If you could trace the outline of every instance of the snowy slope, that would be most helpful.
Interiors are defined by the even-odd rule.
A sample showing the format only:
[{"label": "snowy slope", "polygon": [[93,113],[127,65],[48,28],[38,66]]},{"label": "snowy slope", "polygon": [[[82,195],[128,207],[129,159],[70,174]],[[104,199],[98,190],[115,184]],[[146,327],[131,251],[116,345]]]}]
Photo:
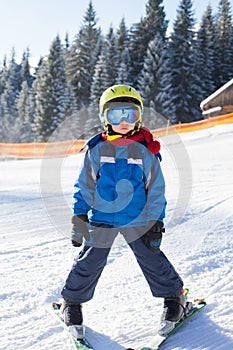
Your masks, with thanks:
[{"label": "snowy slope", "polygon": [[[232,155],[233,143],[233,123],[193,133],[188,133],[175,138],[171,136],[161,138],[163,159],[162,166],[166,180],[168,205],[166,226],[167,232],[163,241],[162,248],[179,272],[190,289],[190,297],[205,297],[208,305],[203,312],[180,331],[164,348],[180,350],[218,349],[233,350],[233,273],[232,269],[233,253],[233,159]],[[73,184],[75,179],[78,166],[82,156],[75,156],[62,160],[20,160],[0,161],[0,182],[1,186],[0,199],[0,268],[1,272],[0,307],[0,350],[11,350],[20,349],[66,350],[72,347],[62,329],[46,310],[52,300],[59,298],[61,289],[78,249],[72,247],[68,238],[69,233]],[[94,298],[83,307],[85,322],[95,333],[87,329],[96,350],[119,350],[125,347],[146,345],[154,334],[162,309],[162,299],[153,298],[132,253],[119,236],[112,249],[107,265],[99,282]]]}]

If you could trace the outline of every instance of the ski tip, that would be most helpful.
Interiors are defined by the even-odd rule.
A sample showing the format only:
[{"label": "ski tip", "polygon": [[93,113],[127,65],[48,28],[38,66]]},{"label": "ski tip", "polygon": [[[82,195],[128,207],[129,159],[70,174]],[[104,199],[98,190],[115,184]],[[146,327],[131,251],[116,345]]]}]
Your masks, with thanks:
[{"label": "ski tip", "polygon": [[205,304],[206,304],[205,298],[197,298],[193,300],[195,301],[194,302],[198,304],[198,305]]},{"label": "ski tip", "polygon": [[52,302],[52,308],[56,310],[59,310],[60,309],[62,304],[57,302]]}]

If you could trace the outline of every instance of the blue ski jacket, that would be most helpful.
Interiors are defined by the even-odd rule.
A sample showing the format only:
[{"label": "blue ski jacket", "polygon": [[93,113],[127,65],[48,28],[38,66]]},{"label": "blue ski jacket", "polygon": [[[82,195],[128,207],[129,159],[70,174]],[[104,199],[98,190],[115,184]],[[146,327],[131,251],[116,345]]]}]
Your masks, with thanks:
[{"label": "blue ski jacket", "polygon": [[124,139],[119,139],[111,142],[102,139],[101,134],[95,136],[88,141],[86,145],[88,147],[75,186],[73,210],[75,215],[83,214],[88,216],[90,224],[106,224],[112,227],[144,226],[148,225],[150,220],[158,220],[163,221],[165,214],[166,201],[165,196],[165,187],[164,178],[160,166],[160,162],[157,156],[153,154],[141,143]]}]

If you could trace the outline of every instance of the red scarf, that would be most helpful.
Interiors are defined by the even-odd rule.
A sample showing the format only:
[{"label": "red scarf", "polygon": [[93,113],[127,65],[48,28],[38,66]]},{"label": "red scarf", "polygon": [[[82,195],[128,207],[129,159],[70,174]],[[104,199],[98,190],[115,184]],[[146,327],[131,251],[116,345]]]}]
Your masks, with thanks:
[{"label": "red scarf", "polygon": [[160,142],[156,140],[153,139],[153,135],[152,134],[147,128],[143,127],[139,129],[139,131],[132,134],[122,135],[121,134],[117,135],[111,135],[109,136],[105,134],[102,134],[102,139],[107,141],[107,140],[115,144],[116,145],[122,145],[126,144],[126,140],[133,142],[133,141],[138,142],[143,144],[154,154],[158,154],[160,150]]}]

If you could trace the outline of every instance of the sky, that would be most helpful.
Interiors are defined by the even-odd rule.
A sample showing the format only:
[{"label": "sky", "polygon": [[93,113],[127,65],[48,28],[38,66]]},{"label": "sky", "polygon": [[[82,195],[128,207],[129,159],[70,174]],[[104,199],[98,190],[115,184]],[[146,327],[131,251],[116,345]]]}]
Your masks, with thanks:
[{"label": "sky", "polygon": [[[83,17],[88,7],[89,0],[0,0],[0,64],[3,60],[4,55],[10,56],[14,46],[16,57],[21,58],[24,51],[29,47],[32,57],[38,57],[47,55],[52,41],[58,33],[63,41],[67,32],[71,42],[74,38],[75,34],[77,34],[83,21]],[[92,0],[93,5],[98,19],[98,24],[105,34],[112,23],[114,28],[118,28],[123,16],[128,27],[137,22],[145,15],[147,0],[107,0]],[[200,20],[208,4],[211,4],[214,13],[216,14],[220,0],[193,0],[193,8],[198,22]],[[166,15],[171,27],[176,17],[176,13],[180,0],[164,0],[164,4]]]}]

